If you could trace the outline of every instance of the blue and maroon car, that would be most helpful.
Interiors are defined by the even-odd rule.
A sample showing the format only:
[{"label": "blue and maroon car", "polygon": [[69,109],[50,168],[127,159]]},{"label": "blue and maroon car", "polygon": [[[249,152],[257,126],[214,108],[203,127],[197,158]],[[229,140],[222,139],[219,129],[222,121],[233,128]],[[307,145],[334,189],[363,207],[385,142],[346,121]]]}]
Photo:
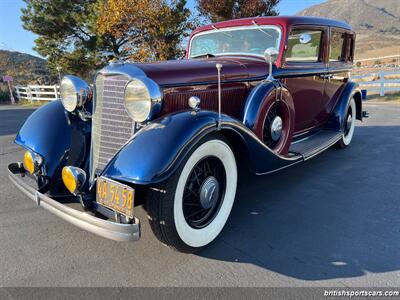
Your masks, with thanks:
[{"label": "blue and maroon car", "polygon": [[[14,141],[26,150],[21,162],[12,163],[8,166],[11,181],[22,191],[39,205],[72,224],[103,237],[119,241],[139,240],[141,223],[135,214],[138,205],[143,205],[154,233],[160,241],[180,251],[193,252],[211,243],[222,230],[230,214],[236,195],[239,164],[244,164],[256,175],[268,174],[302,162],[331,147],[344,148],[351,143],[355,128],[355,121],[363,118],[361,95],[356,84],[348,80],[352,67],[355,43],[355,34],[349,25],[335,20],[305,17],[259,17],[227,21],[201,27],[193,32],[188,43],[185,59],[151,63],[115,62],[98,71],[94,79],[94,88],[76,76],[65,76],[61,83],[61,100],[50,103],[35,111],[27,120]],[[81,203],[79,210],[68,203]],[[30,185],[29,178],[33,178],[38,187]]]}]

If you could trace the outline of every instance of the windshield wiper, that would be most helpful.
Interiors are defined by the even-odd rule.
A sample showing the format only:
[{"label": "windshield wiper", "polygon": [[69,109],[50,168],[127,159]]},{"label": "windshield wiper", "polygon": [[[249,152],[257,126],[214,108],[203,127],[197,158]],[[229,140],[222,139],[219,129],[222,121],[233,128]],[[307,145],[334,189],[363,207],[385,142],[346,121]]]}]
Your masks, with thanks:
[{"label": "windshield wiper", "polygon": [[197,58],[204,57],[208,58],[215,57],[215,55],[210,53],[204,53],[194,56],[190,57],[193,58]]},{"label": "windshield wiper", "polygon": [[224,31],[220,31],[222,30],[218,28],[213,25],[210,26],[214,29],[214,30],[219,31],[223,34],[231,38],[233,38],[231,37],[233,36],[228,33]]},{"label": "windshield wiper", "polygon": [[259,30],[269,37],[272,38],[273,38],[272,35],[271,35],[262,29],[259,24],[255,23],[257,22],[253,20],[252,23],[259,28],[257,29]]}]

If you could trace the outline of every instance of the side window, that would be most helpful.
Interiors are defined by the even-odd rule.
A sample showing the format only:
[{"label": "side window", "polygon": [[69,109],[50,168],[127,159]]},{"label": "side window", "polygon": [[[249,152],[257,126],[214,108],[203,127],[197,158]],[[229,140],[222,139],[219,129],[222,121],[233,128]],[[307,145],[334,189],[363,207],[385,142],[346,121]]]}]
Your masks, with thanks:
[{"label": "side window", "polygon": [[331,31],[330,49],[329,60],[330,62],[339,61],[345,61],[346,58],[344,48],[345,34],[340,32]]},{"label": "side window", "polygon": [[320,30],[294,29],[293,29],[289,35],[288,42],[288,46],[286,54],[286,62],[321,62],[322,60],[321,44],[322,44],[323,32],[324,31]]}]

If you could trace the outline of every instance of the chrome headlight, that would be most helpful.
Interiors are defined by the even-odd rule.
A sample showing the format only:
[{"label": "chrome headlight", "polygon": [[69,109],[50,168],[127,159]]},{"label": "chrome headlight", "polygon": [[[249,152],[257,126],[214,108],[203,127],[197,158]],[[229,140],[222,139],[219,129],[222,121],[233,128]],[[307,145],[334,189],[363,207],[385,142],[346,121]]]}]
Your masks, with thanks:
[{"label": "chrome headlight", "polygon": [[86,102],[92,93],[91,94],[91,89],[89,85],[83,80],[75,76],[69,75],[63,77],[60,86],[60,94],[62,103],[64,107],[67,111],[71,112],[78,108],[82,107]]},{"label": "chrome headlight", "polygon": [[155,82],[148,78],[134,78],[126,85],[124,97],[125,103],[125,107],[128,114],[135,122],[143,122],[147,120],[153,116],[160,111],[161,107],[161,94],[160,90],[158,86]]}]

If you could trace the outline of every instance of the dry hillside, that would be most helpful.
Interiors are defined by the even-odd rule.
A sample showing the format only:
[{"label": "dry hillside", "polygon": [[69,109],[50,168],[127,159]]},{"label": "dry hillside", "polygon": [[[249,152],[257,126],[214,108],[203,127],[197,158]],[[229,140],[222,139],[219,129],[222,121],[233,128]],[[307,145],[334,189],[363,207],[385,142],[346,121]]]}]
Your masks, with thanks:
[{"label": "dry hillside", "polygon": [[49,72],[47,68],[47,64],[46,60],[28,54],[17,52],[12,51],[0,50],[0,77],[6,75],[10,75],[14,77],[14,81],[18,84],[35,83],[46,83],[50,81],[50,77]]},{"label": "dry hillside", "polygon": [[392,55],[396,55],[400,54],[400,0],[329,0],[320,4],[308,8],[300,12],[299,15],[325,17],[342,20],[350,24],[357,33],[356,50],[356,58],[360,59],[379,56]]}]

